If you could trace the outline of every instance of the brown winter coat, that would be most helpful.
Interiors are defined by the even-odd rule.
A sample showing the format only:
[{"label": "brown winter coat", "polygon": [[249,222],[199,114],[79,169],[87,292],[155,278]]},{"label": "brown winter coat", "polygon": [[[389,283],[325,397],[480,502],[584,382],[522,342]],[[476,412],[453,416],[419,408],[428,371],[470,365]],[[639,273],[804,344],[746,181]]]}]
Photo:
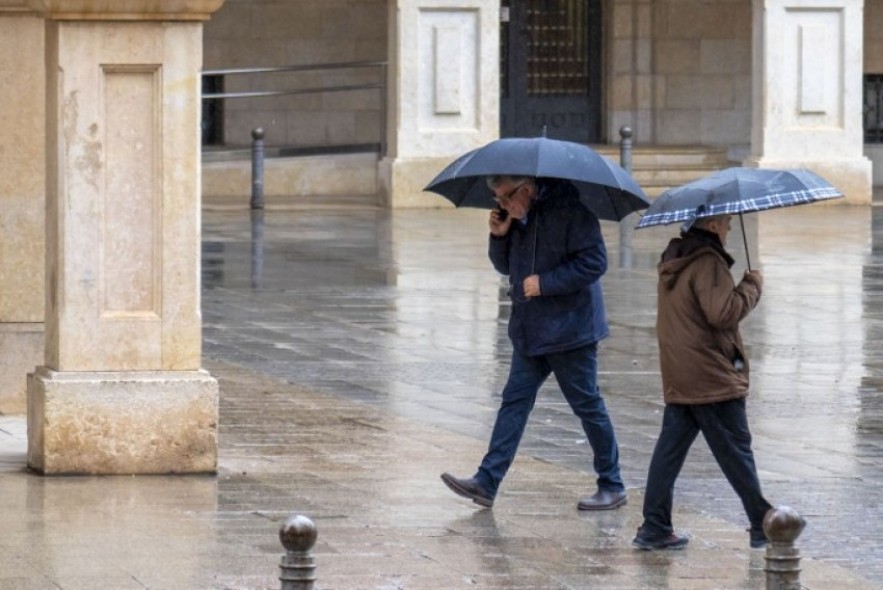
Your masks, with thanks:
[{"label": "brown winter coat", "polygon": [[761,283],[749,274],[736,287],[729,270],[732,260],[712,234],[693,229],[681,238],[672,239],[659,264],[657,331],[665,404],[705,404],[740,398],[748,395],[749,367],[739,330],[739,323],[758,303],[761,293]]}]

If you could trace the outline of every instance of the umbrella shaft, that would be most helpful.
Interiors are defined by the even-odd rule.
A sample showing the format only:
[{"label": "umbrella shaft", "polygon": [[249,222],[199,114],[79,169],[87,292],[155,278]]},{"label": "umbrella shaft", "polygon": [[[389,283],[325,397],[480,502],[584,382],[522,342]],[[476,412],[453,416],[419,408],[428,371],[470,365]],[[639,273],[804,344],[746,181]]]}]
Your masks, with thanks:
[{"label": "umbrella shaft", "polygon": [[740,224],[741,229],[743,238],[743,242],[744,246],[747,265],[747,270],[751,271],[750,257],[748,247],[747,239],[745,229],[744,220],[742,212],[739,212]]}]

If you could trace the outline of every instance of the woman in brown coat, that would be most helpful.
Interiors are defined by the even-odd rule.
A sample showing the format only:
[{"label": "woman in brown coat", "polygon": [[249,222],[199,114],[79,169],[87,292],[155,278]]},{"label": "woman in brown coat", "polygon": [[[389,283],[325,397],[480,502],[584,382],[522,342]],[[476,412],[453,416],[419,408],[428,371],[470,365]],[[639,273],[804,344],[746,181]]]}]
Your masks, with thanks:
[{"label": "woman in brown coat", "polygon": [[674,485],[691,446],[699,432],[703,434],[719,466],[742,501],[750,523],[750,545],[754,548],[764,547],[767,541],[762,528],[763,518],[771,506],[762,495],[753,455],[745,407],[749,384],[749,366],[739,331],[739,324],[758,303],[762,288],[762,275],[757,271],[747,271],[737,286],[729,273],[734,259],[723,249],[729,231],[731,215],[695,219],[691,227],[669,243],[659,264],[657,332],[665,406],[662,428],[650,464],[643,512],[644,520],[632,544],[642,549],[675,549],[684,547],[689,539],[675,533],[671,521]]}]

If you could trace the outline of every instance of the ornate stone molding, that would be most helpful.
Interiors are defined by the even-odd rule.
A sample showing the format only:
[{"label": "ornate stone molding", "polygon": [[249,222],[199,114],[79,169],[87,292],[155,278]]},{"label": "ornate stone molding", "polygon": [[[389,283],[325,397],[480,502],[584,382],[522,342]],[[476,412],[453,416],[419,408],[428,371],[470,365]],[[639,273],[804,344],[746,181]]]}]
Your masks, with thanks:
[{"label": "ornate stone molding", "polygon": [[[54,20],[130,20],[197,21],[208,20],[214,12],[220,8],[225,0],[26,0],[26,6],[39,13],[46,18]],[[0,11],[5,3],[22,4],[11,0],[0,0]]]}]

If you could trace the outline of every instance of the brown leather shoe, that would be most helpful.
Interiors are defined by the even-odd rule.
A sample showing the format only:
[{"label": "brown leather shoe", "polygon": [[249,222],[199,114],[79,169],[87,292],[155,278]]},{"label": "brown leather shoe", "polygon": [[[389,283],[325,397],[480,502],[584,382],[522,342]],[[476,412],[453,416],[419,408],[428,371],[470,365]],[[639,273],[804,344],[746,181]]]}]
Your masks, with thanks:
[{"label": "brown leather shoe", "polygon": [[493,506],[494,498],[473,478],[459,479],[448,473],[443,473],[441,476],[442,481],[453,491],[460,496],[470,499],[475,503],[488,508]]},{"label": "brown leather shoe", "polygon": [[644,534],[643,527],[639,527],[636,536],[632,542],[633,546],[646,551],[653,550],[679,550],[685,548],[690,540],[685,536],[677,534],[673,532],[665,536],[653,538],[649,537]]},{"label": "brown leather shoe", "polygon": [[585,498],[579,501],[578,506],[578,510],[611,510],[627,504],[627,495],[625,491],[617,492],[606,490],[600,490],[593,495]]}]

